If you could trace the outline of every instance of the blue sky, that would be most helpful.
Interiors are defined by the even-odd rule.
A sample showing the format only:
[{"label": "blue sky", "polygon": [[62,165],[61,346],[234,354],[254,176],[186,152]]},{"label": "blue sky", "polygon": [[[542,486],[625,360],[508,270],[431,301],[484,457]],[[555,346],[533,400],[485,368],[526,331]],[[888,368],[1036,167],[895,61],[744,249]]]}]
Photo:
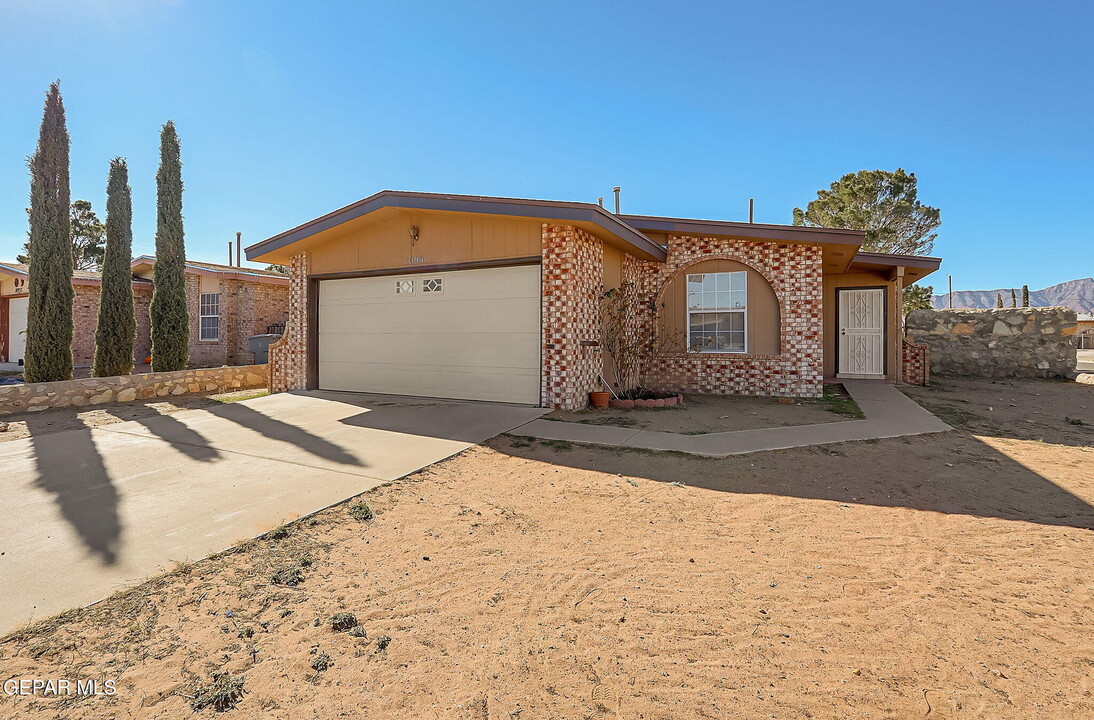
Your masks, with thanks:
[{"label": "blue sky", "polygon": [[932,280],[939,292],[952,272],[956,289],[1046,285],[1094,274],[1094,236],[1085,212],[1094,197],[1094,53],[1090,52],[1094,4],[1087,2],[771,2],[765,3],[525,2],[297,2],[226,0],[0,0],[0,258],[11,259],[25,241],[28,181],[24,158],[33,151],[45,89],[60,77],[72,136],[72,194],[103,208],[108,161],[117,154],[128,158],[134,194],[135,252],[153,250],[158,128],[174,119],[182,138],[188,256],[222,262],[235,231],[242,231],[247,245],[384,188],[590,201],[621,184],[625,213],[745,220],[748,197],[755,197],[757,222],[790,223],[792,210],[847,171],[903,166],[920,177],[920,200],[942,209],[943,224],[935,252],[946,260]]}]

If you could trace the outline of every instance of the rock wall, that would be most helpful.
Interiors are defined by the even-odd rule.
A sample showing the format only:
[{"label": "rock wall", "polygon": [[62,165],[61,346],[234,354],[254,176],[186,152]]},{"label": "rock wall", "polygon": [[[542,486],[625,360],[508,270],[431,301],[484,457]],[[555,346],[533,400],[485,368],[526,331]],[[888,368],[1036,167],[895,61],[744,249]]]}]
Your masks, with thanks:
[{"label": "rock wall", "polygon": [[17,385],[0,386],[0,415],[17,412],[37,411],[57,407],[76,407],[114,402],[122,402],[195,393],[218,392],[263,387],[267,386],[267,365],[249,365],[142,374]]},{"label": "rock wall", "polygon": [[916,310],[909,314],[906,323],[906,333],[909,340],[929,347],[930,371],[936,374],[987,377],[1070,377],[1076,369],[1076,312],[1066,307],[1028,308],[929,310]]}]

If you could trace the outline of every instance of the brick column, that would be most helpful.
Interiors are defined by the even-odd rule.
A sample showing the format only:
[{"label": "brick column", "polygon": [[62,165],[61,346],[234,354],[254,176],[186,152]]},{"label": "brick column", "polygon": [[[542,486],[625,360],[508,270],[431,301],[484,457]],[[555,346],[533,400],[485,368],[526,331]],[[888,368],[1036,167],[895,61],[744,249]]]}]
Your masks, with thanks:
[{"label": "brick column", "polygon": [[307,351],[309,331],[307,322],[308,310],[308,256],[306,252],[292,256],[288,267],[290,275],[289,300],[289,313],[284,336],[269,347],[269,385],[271,392],[278,392],[307,389]]},{"label": "brick column", "polygon": [[552,226],[544,224],[542,235],[542,330],[543,334],[541,403],[548,408],[577,409],[587,405],[589,392],[598,388],[597,375],[603,370],[599,347],[582,345],[582,341],[599,341],[601,332],[600,313],[600,297],[603,291],[603,246],[600,240],[579,229],[569,226]]}]

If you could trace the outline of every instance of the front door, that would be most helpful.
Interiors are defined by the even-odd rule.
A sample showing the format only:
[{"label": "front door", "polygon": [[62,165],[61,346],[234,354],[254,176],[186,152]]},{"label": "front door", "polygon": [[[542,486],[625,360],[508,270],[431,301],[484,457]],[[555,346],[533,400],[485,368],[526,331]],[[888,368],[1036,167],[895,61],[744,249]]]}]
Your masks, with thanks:
[{"label": "front door", "polygon": [[839,289],[838,316],[838,372],[839,377],[882,378],[885,374],[885,290],[881,288]]}]

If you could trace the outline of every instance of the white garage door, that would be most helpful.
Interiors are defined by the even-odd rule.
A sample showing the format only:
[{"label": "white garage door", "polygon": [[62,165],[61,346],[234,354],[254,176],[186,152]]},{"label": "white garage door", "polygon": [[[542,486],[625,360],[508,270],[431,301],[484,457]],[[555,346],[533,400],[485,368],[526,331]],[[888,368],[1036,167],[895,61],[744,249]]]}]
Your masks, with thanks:
[{"label": "white garage door", "polygon": [[319,285],[318,385],[322,389],[506,402],[538,405],[540,401],[540,267],[526,266],[322,281]]},{"label": "white garage door", "polygon": [[24,359],[25,343],[25,335],[29,298],[9,298],[9,336],[7,345],[9,362],[17,362]]}]

